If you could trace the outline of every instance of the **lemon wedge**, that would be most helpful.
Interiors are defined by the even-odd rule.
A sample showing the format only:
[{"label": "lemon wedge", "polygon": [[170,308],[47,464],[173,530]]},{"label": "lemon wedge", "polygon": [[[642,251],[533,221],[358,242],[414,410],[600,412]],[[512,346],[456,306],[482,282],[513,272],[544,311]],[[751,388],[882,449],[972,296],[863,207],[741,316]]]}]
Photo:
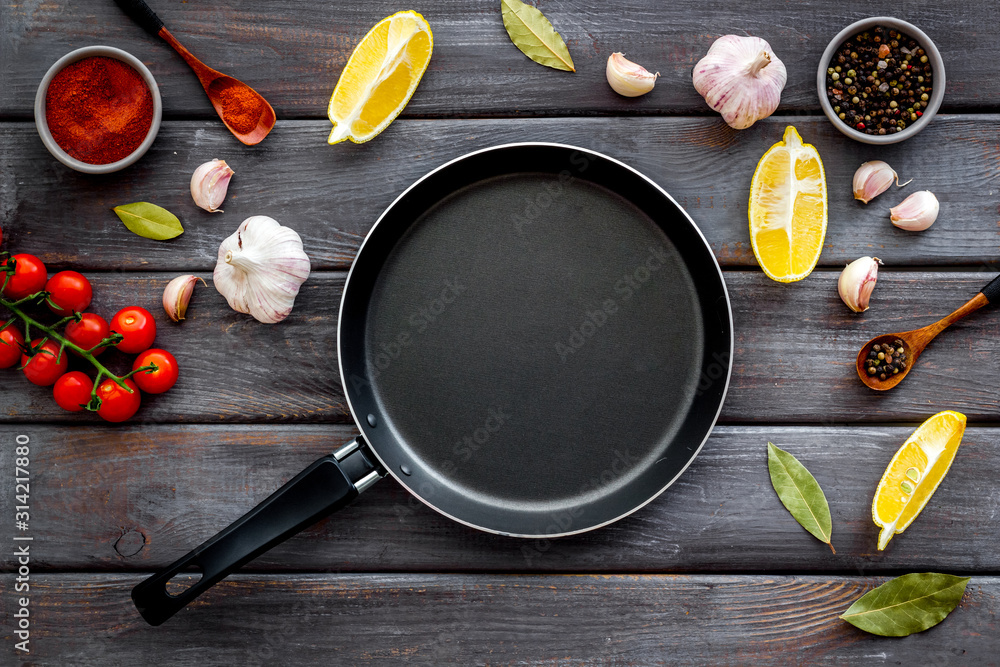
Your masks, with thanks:
[{"label": "lemon wedge", "polygon": [[902,533],[917,517],[929,500],[948,471],[963,437],[967,421],[965,415],[954,411],[944,411],[929,418],[907,439],[891,460],[877,487],[872,506],[872,515],[875,524],[882,528],[878,541],[878,549],[883,551],[894,534]]},{"label": "lemon wedge", "polygon": [[400,11],[384,19],[374,26],[356,47],[340,76],[329,103],[328,116],[334,126],[328,140],[331,145],[349,139],[355,143],[363,143],[375,137],[391,123],[408,103],[428,65],[433,50],[433,36],[429,25],[421,15],[414,11]]},{"label": "lemon wedge", "polygon": [[749,204],[749,222],[752,247],[759,264],[767,276],[773,280],[786,283],[802,280],[812,272],[818,262],[822,249],[827,226],[827,192],[824,168],[818,152],[814,146],[805,144],[794,126],[787,126],[781,142],[776,143],[762,156],[753,175]]}]

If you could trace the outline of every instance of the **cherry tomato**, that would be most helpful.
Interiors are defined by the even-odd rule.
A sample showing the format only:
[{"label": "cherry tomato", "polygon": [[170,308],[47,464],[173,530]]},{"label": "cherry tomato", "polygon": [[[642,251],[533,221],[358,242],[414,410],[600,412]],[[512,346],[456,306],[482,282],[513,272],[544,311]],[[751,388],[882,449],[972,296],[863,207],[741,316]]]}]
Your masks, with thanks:
[{"label": "cherry tomato", "polygon": [[76,312],[82,312],[90,305],[92,297],[92,288],[88,278],[75,271],[61,271],[52,276],[45,285],[45,289],[51,294],[50,298],[58,307],[53,307],[50,302],[49,307],[51,311],[61,316],[66,316]]},{"label": "cherry tomato", "polygon": [[68,411],[75,412],[81,411],[90,403],[93,386],[93,381],[84,373],[77,370],[63,374],[54,384],[53,392],[56,403],[62,408]]},{"label": "cherry tomato", "polygon": [[[82,313],[80,322],[70,321],[65,328],[65,337],[71,342],[85,350],[90,350],[102,340],[110,336],[110,328],[107,322],[101,317],[93,313]],[[92,354],[97,355],[101,354],[106,348],[102,347],[95,350]]]},{"label": "cherry tomato", "polygon": [[22,346],[24,342],[23,336],[19,330],[12,324],[0,331],[0,368],[9,368],[15,365],[20,359],[23,353]]},{"label": "cherry tomato", "polygon": [[[43,344],[36,354],[29,358],[26,354],[22,354],[21,363],[26,378],[34,384],[41,386],[50,386],[62,375],[66,372],[68,364],[68,356],[64,350],[60,356],[59,345],[50,339]],[[42,339],[36,339],[31,342],[31,347],[36,348]]]},{"label": "cherry tomato", "polygon": [[150,349],[138,355],[133,364],[132,370],[154,364],[158,367],[156,371],[145,371],[131,376],[142,391],[154,394],[163,393],[173,387],[177,380],[179,372],[177,362],[174,356],[166,350],[160,349]]},{"label": "cherry tomato", "polygon": [[134,392],[130,394],[113,380],[107,378],[99,386],[97,395],[101,400],[101,405],[98,411],[99,416],[110,422],[122,422],[133,416],[139,408],[141,403],[141,394],[135,383],[131,379],[127,379],[123,382]]},{"label": "cherry tomato", "polygon": [[[15,261],[15,271],[8,281],[3,293],[8,299],[17,300],[42,290],[45,286],[47,274],[44,264],[35,256],[28,254],[17,254],[12,257]],[[0,265],[0,267],[5,267],[8,260],[4,260]],[[7,275],[3,274],[0,277],[0,285]]]},{"label": "cherry tomato", "polygon": [[112,331],[122,334],[125,339],[115,346],[121,351],[126,353],[135,354],[148,349],[152,346],[156,333],[156,324],[151,313],[143,308],[134,306],[122,309],[114,315],[110,324]]}]

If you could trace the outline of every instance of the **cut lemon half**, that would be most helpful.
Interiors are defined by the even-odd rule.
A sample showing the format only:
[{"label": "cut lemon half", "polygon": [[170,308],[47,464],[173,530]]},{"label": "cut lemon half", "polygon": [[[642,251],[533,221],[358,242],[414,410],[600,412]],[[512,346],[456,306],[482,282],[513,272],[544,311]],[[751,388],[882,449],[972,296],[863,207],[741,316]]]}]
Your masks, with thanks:
[{"label": "cut lemon half", "polygon": [[433,47],[433,36],[429,25],[421,15],[414,11],[400,11],[384,19],[374,26],[356,47],[340,76],[329,103],[328,116],[334,126],[328,140],[328,144],[336,144],[348,139],[355,143],[363,143],[378,135],[395,119],[409,101],[429,63]]},{"label": "cut lemon half", "polygon": [[814,146],[806,144],[793,126],[787,126],[782,141],[773,145],[759,161],[752,180],[748,211],[752,247],[759,264],[768,277],[779,282],[792,282],[804,279],[817,265],[822,249],[827,226],[827,192],[824,168],[818,152]]},{"label": "cut lemon half", "polygon": [[908,438],[891,460],[877,487],[872,506],[873,522],[882,529],[878,541],[878,550],[884,550],[894,534],[902,533],[915,519],[927,503],[948,471],[962,439],[967,421],[965,415],[954,411],[944,411],[929,418]]}]

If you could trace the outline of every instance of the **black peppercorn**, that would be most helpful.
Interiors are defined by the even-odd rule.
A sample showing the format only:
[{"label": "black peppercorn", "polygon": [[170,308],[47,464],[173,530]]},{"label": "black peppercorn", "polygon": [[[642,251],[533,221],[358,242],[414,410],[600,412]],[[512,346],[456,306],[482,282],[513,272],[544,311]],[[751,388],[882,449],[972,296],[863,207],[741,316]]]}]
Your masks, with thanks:
[{"label": "black peppercorn", "polygon": [[932,75],[929,59],[917,42],[905,34],[879,26],[873,29],[853,36],[840,46],[828,69],[827,97],[842,108],[835,112],[846,123],[864,133],[882,135],[899,132],[908,126],[906,121],[915,122],[919,117],[917,110],[927,105],[932,92],[931,83]]}]

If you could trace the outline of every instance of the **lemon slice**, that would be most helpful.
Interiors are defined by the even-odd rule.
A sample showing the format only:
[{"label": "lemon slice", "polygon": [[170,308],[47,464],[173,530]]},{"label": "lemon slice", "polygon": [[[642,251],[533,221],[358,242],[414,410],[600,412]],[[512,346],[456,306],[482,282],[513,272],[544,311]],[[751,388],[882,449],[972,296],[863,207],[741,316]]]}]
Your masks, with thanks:
[{"label": "lemon slice", "polygon": [[806,144],[793,126],[787,126],[782,141],[773,145],[759,161],[752,180],[749,204],[749,222],[752,247],[759,264],[768,277],[779,282],[792,282],[801,280],[810,274],[818,262],[822,249],[827,226],[827,192],[824,168],[818,152],[814,146]]},{"label": "lemon slice", "polygon": [[429,25],[421,15],[414,11],[400,11],[384,19],[374,26],[355,48],[338,81],[329,103],[328,116],[334,126],[328,140],[331,145],[349,139],[355,143],[363,143],[378,135],[395,119],[409,101],[429,63],[433,47],[433,36]]},{"label": "lemon slice", "polygon": [[872,515],[875,524],[882,528],[878,542],[878,549],[883,551],[894,534],[902,533],[919,514],[929,500],[948,471],[961,441],[967,421],[965,415],[952,411],[944,411],[929,418],[908,438],[891,460],[877,487],[872,506]]}]

